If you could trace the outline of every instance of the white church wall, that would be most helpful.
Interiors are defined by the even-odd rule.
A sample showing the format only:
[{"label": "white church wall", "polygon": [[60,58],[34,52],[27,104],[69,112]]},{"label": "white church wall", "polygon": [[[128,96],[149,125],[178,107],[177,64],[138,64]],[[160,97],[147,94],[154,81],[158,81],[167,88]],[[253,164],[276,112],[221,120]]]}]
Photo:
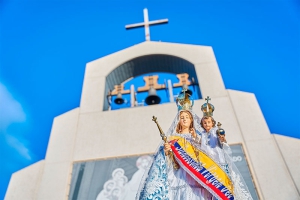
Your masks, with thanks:
[{"label": "white church wall", "polygon": [[[130,60],[134,58],[146,55],[157,54],[163,54],[176,56],[186,60],[194,64],[208,63],[212,62],[216,62],[215,56],[211,46],[190,45],[186,44],[181,44],[160,42],[156,42],[150,41],[152,42],[144,42],[116,52],[112,54],[108,55],[87,63],[86,68],[85,76],[94,76],[92,77],[107,75],[114,69],[121,64]],[[101,70],[98,68],[101,67]]]},{"label": "white church wall", "polygon": [[[249,155],[249,159],[253,169],[255,169],[254,174],[261,192],[263,199],[277,200],[286,199],[298,199],[297,191],[288,172],[278,148],[277,147],[273,138],[270,133],[267,125],[261,111],[254,94],[243,92],[228,90],[228,91],[240,128],[245,139],[245,147]],[[280,193],[275,191],[280,188]]]},{"label": "white church wall", "polygon": [[223,81],[217,64],[214,60],[213,62],[205,63],[199,63],[195,64],[195,68],[196,70],[199,83],[200,90],[203,98],[207,96],[214,97],[218,97],[227,96],[227,95]]},{"label": "white church wall", "polygon": [[[154,152],[161,140],[158,130],[154,122],[152,122],[152,116],[155,115],[158,119],[159,123],[166,133],[177,112],[177,108],[175,103],[168,103],[170,104],[165,104],[116,110],[103,112],[99,112],[81,113],[79,118],[77,138],[75,147],[74,160],[85,160],[106,157],[141,154]],[[230,101],[228,97],[217,97],[212,99],[212,103],[216,108],[214,116],[216,120],[221,122],[227,133],[227,138],[230,143],[243,143],[244,141]],[[193,110],[198,116],[202,116],[201,105],[206,101],[203,99],[201,100],[196,100]],[[147,145],[141,142],[147,139]]]},{"label": "white church wall", "polygon": [[82,95],[80,103],[80,111],[83,112],[91,112],[102,111],[103,109],[103,103],[105,95],[104,91],[105,85],[105,80],[106,80],[104,76],[94,77],[87,76],[84,78],[84,82],[82,91]]},{"label": "white church wall", "polygon": [[67,195],[69,191],[69,184],[71,177],[72,162],[62,162],[50,163],[46,161],[44,169],[41,177],[41,181],[39,185],[37,197],[36,199],[41,200],[62,200],[67,198]]},{"label": "white church wall", "polygon": [[179,57],[188,61],[195,66],[201,89],[206,93],[212,96],[226,95],[224,84],[218,68],[212,48],[208,46],[201,46],[180,44],[157,42],[144,42],[142,43],[123,50],[88,63],[86,67],[85,75],[81,100],[80,107],[82,113],[100,111],[103,109],[103,100],[106,94],[104,94],[105,88],[105,77],[118,66],[134,58],[146,55],[157,54],[165,54]]},{"label": "white church wall", "polygon": [[36,199],[40,181],[41,181],[41,177],[44,166],[45,161],[41,160],[21,170],[16,172],[12,175],[11,180],[9,184],[5,198],[5,200],[29,199]]},{"label": "white church wall", "polygon": [[167,131],[177,111],[174,104],[166,104],[162,105],[157,105],[146,107],[139,107],[131,109],[126,109],[102,112],[87,113],[81,114],[78,128],[78,132],[74,156],[74,160],[78,160],[93,159],[97,158],[127,155],[132,155],[144,153],[150,153],[155,151],[161,139],[155,124],[152,120],[153,115],[157,116],[163,130]]},{"label": "white church wall", "polygon": [[263,139],[270,139],[271,137],[270,132],[261,110],[254,94],[250,93],[232,90],[227,90],[235,112],[237,118],[239,122],[240,127],[243,133],[243,137],[244,137],[246,141],[258,140]]},{"label": "white church wall", "polygon": [[65,199],[69,189],[68,187],[68,183],[70,179],[73,161],[73,155],[74,145],[76,137],[78,120],[79,114],[79,108],[77,108],[58,116],[54,119],[53,123],[46,156],[45,166],[43,172],[38,194],[36,199],[41,199],[45,200],[50,199]]},{"label": "white church wall", "polygon": [[74,145],[76,137],[77,128],[79,113],[80,108],[76,108],[59,116],[55,117],[53,123],[47,151],[46,156],[47,163],[64,162],[73,160],[73,153]]},{"label": "white church wall", "polygon": [[[298,194],[300,191],[300,172],[299,168],[300,164],[300,140],[298,139],[293,138],[276,134],[273,134],[273,138],[274,137],[279,148],[283,158],[287,166],[293,180],[298,190]],[[300,195],[299,198],[300,200]]]},{"label": "white church wall", "polygon": [[298,200],[299,197],[292,181],[292,180],[287,171],[287,169],[279,152],[274,143],[274,140],[270,139],[263,139],[261,140],[245,142],[255,170],[256,177],[258,181],[258,184],[262,193],[263,199],[278,200],[287,199],[292,200]]}]

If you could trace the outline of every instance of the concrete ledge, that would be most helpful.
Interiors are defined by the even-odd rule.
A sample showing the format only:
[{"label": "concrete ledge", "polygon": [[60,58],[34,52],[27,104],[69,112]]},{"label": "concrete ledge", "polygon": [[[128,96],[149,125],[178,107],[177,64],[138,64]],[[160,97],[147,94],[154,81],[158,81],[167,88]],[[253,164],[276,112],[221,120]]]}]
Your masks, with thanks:
[{"label": "concrete ledge", "polygon": [[47,151],[46,156],[47,163],[60,162],[72,161],[73,156],[74,142],[75,142],[77,129],[79,114],[80,109],[76,108],[55,118],[53,123],[50,137]]},{"label": "concrete ledge", "polygon": [[39,190],[39,186],[41,179],[41,175],[44,168],[45,161],[41,160],[19,171],[14,173],[11,178],[7,191],[5,198],[5,200],[9,200],[30,199],[36,199],[38,190]]},{"label": "concrete ledge", "polygon": [[45,165],[37,196],[37,200],[60,200],[67,199],[67,196],[69,192],[69,186],[71,177],[72,163],[73,162],[61,162],[59,163],[45,163]]},{"label": "concrete ledge", "polygon": [[290,175],[294,182],[294,183],[297,188],[299,196],[299,200],[300,198],[300,168],[299,170],[300,164],[300,140],[298,139],[285,136],[276,134],[273,134],[275,140],[278,146],[289,171]]}]

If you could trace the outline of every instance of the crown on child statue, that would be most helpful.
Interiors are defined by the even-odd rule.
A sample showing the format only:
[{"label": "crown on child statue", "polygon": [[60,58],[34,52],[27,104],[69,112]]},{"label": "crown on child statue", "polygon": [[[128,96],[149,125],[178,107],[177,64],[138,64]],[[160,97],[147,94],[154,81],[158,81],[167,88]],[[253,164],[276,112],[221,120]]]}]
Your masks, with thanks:
[{"label": "crown on child statue", "polygon": [[183,110],[192,110],[193,104],[194,106],[194,101],[191,96],[191,95],[187,93],[187,89],[183,89],[181,93],[180,93],[176,99],[176,103],[178,108],[178,111]]},{"label": "crown on child statue", "polygon": [[204,103],[201,107],[202,113],[203,111],[203,116],[208,116],[206,117],[213,116],[214,108],[215,107],[211,104],[207,102],[212,99],[208,98],[210,97],[208,95],[206,99],[205,97],[206,103]]}]

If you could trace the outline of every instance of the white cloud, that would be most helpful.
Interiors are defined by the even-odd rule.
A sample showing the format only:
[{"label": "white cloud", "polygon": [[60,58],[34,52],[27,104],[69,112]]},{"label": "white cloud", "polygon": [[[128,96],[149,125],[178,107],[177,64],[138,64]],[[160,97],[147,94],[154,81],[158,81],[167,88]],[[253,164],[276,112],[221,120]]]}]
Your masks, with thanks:
[{"label": "white cloud", "polygon": [[5,86],[1,83],[0,84],[0,131],[5,131],[10,124],[17,122],[24,122],[26,118],[25,114],[22,107],[20,103],[14,99]]},{"label": "white cloud", "polygon": [[3,149],[7,149],[7,153],[11,152],[12,148],[19,155],[19,159],[31,160],[32,158],[29,148],[26,146],[28,142],[20,132],[15,132],[9,131],[9,126],[18,123],[22,123],[26,121],[26,116],[21,104],[16,100],[15,100],[13,96],[1,82],[0,85],[0,132],[4,138],[5,142],[7,143],[2,146]]},{"label": "white cloud", "polygon": [[6,137],[6,141],[8,144],[9,145],[15,149],[21,156],[27,160],[31,160],[32,159],[29,149],[25,146],[24,141],[24,139],[21,143],[20,139],[18,139],[15,137],[7,134]]}]

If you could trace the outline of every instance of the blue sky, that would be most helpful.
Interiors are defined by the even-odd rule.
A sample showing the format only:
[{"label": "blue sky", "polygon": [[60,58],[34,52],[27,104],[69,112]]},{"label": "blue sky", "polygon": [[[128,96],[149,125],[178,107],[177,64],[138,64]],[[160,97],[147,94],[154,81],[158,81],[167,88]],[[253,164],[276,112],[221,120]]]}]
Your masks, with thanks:
[{"label": "blue sky", "polygon": [[50,1],[22,1],[0,0],[0,157],[1,161],[0,176],[0,200],[4,197],[11,174],[16,171],[44,158],[54,117],[79,106],[85,67],[85,63],[144,41],[144,29],[125,30],[125,25],[143,21],[143,9],[148,7],[150,20],[168,18],[170,22],[166,25],[154,26],[150,28],[152,41],[158,41],[212,46],[214,50],[226,88],[255,93],[271,132],[293,137],[300,138],[300,108],[299,104],[300,90],[300,2],[295,0],[279,0],[275,1],[252,0],[188,1],[144,1],[113,1]]}]

